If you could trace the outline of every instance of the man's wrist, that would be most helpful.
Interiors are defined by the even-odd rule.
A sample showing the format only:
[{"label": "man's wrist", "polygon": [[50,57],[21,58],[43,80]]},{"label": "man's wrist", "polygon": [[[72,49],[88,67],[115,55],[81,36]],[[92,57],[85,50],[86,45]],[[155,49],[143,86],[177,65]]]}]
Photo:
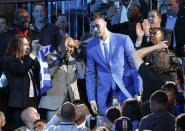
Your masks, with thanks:
[{"label": "man's wrist", "polygon": [[136,40],[135,46],[138,47],[140,47],[142,42],[142,40],[140,41],[141,40]]},{"label": "man's wrist", "polygon": [[158,44],[157,44],[153,46],[154,48],[154,50],[158,50],[159,48]]}]

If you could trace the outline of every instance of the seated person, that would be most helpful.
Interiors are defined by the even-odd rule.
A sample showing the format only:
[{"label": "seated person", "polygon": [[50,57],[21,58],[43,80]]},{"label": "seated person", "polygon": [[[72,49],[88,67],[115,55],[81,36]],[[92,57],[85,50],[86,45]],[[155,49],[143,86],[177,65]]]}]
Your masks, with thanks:
[{"label": "seated person", "polygon": [[15,130],[16,131],[24,131],[31,130],[32,131],[34,128],[34,122],[40,119],[40,114],[38,114],[37,110],[35,108],[31,107],[27,107],[27,108],[23,110],[21,114],[21,118],[22,120],[25,125],[26,126],[23,126]]},{"label": "seated person", "polygon": [[167,111],[167,106],[168,98],[166,93],[160,90],[158,90],[151,95],[150,100],[150,109],[152,113],[142,118],[142,119],[139,126],[139,130],[144,130],[148,129],[154,131],[175,131],[175,117]]}]

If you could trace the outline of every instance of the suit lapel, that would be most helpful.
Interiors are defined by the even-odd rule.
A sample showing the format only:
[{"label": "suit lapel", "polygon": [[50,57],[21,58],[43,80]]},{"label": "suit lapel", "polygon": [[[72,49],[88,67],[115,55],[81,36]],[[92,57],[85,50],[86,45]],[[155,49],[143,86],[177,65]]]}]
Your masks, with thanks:
[{"label": "suit lapel", "polygon": [[99,54],[100,59],[102,59],[102,62],[103,60],[106,65],[106,62],[103,55],[100,44],[100,41],[97,37],[96,41],[97,45],[96,44],[97,48],[96,47],[97,51],[96,49],[98,56]]},{"label": "suit lapel", "polygon": [[112,33],[110,33],[110,60],[111,60],[114,54],[115,48],[115,41]]},{"label": "suit lapel", "polygon": [[[115,44],[115,40],[112,33],[110,31],[110,60],[111,60],[113,56],[115,51],[115,46],[116,48]],[[103,55],[100,44],[100,41],[97,37],[96,41],[97,45],[96,44],[97,48],[96,47],[97,51],[96,49],[97,53],[102,60],[102,62],[103,60],[106,65],[106,62]]]}]

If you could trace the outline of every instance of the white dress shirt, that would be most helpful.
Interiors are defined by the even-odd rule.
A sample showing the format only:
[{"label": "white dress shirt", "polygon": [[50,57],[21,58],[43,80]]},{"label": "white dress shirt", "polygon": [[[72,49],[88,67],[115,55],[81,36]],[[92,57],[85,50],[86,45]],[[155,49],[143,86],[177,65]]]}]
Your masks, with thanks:
[{"label": "white dress shirt", "polygon": [[105,58],[104,45],[102,44],[106,44],[108,51],[109,53],[110,51],[110,32],[109,32],[107,37],[105,41],[100,40],[100,44],[101,50],[103,54],[104,58]]}]

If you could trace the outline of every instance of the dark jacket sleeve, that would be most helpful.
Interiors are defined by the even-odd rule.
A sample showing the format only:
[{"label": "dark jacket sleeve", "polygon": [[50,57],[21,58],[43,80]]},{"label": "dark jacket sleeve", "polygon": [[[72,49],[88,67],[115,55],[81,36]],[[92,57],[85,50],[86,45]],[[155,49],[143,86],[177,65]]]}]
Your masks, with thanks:
[{"label": "dark jacket sleeve", "polygon": [[[26,56],[20,60],[10,56],[5,56],[3,59],[4,63],[3,61],[3,68],[4,70],[9,72],[13,74],[26,75],[33,65],[34,65],[35,61],[28,55],[29,56]],[[22,63],[21,61],[22,59]]]}]

